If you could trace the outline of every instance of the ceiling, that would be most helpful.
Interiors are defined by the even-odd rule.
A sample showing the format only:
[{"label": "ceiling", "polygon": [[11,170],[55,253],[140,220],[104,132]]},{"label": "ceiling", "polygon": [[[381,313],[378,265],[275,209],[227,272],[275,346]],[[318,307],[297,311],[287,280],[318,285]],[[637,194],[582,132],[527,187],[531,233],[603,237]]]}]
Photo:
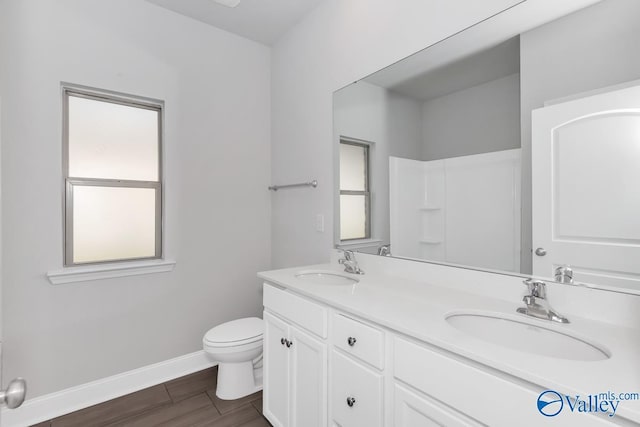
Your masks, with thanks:
[{"label": "ceiling", "polygon": [[225,7],[212,0],[145,0],[175,12],[266,45],[271,45],[289,29],[302,18],[324,0],[242,0],[238,6],[234,8]]},{"label": "ceiling", "polygon": [[[421,101],[425,101],[443,96],[457,91],[478,85],[519,72],[520,59],[519,52],[519,37],[514,37],[498,45],[447,64],[429,69],[406,80],[385,85],[382,78],[378,78],[377,84],[404,95]],[[374,80],[379,76],[374,75],[364,80]]]}]

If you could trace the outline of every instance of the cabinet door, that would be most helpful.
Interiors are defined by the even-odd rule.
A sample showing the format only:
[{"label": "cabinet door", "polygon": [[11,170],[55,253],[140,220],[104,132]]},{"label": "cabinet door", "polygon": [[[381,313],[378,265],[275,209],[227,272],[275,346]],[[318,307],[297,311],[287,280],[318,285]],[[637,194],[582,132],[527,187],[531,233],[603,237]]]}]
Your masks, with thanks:
[{"label": "cabinet door", "polygon": [[289,325],[270,314],[264,311],[265,328],[264,337],[264,381],[263,404],[263,414],[271,423],[275,427],[289,427],[289,422],[289,361],[291,352],[283,342],[288,339]]},{"label": "cabinet door", "polygon": [[442,426],[453,427],[477,427],[481,425],[456,412],[456,411],[434,400],[428,398],[412,391],[402,386],[396,384],[394,390],[394,427],[438,427]]},{"label": "cabinet door", "polygon": [[325,427],[327,423],[327,397],[327,348],[325,344],[294,327],[290,327],[291,352],[290,356],[291,370],[291,399],[292,409],[291,416],[291,427]]},{"label": "cabinet door", "polygon": [[333,349],[332,354],[331,381],[331,409],[333,422],[342,427],[382,427],[383,413],[383,376]]}]

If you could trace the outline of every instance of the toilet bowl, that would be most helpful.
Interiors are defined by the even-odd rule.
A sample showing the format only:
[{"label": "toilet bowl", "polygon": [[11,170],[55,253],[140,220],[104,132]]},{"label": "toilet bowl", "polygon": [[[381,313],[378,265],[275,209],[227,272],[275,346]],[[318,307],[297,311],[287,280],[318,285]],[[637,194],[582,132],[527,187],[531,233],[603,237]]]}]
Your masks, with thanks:
[{"label": "toilet bowl", "polygon": [[262,357],[264,324],[261,318],[252,317],[239,319],[224,323],[209,330],[203,338],[203,349],[212,360],[218,363],[218,373],[216,394],[220,399],[227,400],[237,399],[262,390]]}]

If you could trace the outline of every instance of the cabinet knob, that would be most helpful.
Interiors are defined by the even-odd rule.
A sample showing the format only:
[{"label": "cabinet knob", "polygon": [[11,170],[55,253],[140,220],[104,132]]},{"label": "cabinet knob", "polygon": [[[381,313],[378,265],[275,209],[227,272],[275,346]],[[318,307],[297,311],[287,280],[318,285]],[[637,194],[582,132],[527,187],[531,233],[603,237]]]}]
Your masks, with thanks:
[{"label": "cabinet knob", "polygon": [[282,345],[285,345],[287,341],[285,338],[281,338],[280,342],[281,342]]},{"label": "cabinet knob", "polygon": [[348,337],[347,342],[349,346],[354,346],[356,342],[357,341],[355,337]]},{"label": "cabinet knob", "polygon": [[347,397],[346,401],[348,406],[351,407],[353,407],[356,402],[356,399],[353,397]]},{"label": "cabinet knob", "polygon": [[542,257],[546,255],[547,253],[547,252],[544,248],[540,247],[536,249],[535,252],[536,255]]},{"label": "cabinet knob", "polygon": [[286,340],[286,344],[287,348],[290,348],[293,344],[293,342],[288,340]]}]

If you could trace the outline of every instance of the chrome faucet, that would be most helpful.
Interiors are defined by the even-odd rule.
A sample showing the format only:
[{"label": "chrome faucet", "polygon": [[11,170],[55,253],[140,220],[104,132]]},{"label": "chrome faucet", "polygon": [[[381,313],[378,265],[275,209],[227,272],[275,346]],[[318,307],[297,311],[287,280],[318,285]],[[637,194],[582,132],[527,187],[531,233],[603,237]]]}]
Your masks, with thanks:
[{"label": "chrome faucet", "polygon": [[555,281],[560,283],[567,284],[574,284],[573,279],[573,272],[572,268],[568,265],[563,265],[555,268]]},{"label": "chrome faucet", "polygon": [[378,251],[378,255],[383,256],[391,256],[390,245],[383,245],[379,247]]},{"label": "chrome faucet", "polygon": [[529,293],[528,295],[524,296],[523,301],[526,305],[517,309],[517,312],[523,314],[537,318],[562,323],[569,323],[568,319],[553,310],[546,299],[546,283],[542,281],[531,279],[527,279],[522,282],[528,287]]},{"label": "chrome faucet", "polygon": [[354,255],[353,251],[345,250],[344,253],[344,258],[341,258],[338,260],[341,265],[344,265],[345,269],[344,271],[348,273],[357,274],[365,274],[359,267]]}]

